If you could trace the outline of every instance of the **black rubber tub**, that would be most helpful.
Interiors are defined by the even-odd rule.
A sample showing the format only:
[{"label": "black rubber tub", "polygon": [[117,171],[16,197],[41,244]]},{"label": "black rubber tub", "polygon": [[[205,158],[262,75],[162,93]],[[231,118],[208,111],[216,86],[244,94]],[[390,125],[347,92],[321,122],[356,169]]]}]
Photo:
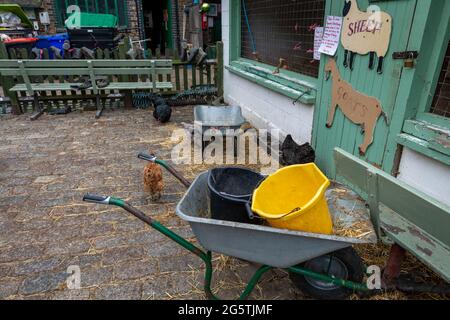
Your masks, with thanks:
[{"label": "black rubber tub", "polygon": [[228,167],[226,168],[219,168],[213,169],[209,172],[208,183],[208,187],[210,195],[210,202],[211,218],[221,220],[244,223],[250,223],[254,224],[256,221],[249,218],[246,204],[250,202],[254,191],[265,178],[260,174],[253,171],[241,168]]},{"label": "black rubber tub", "polygon": [[97,48],[104,49],[112,49],[116,48],[118,44],[116,40],[115,40],[118,34],[118,28],[100,28],[84,27],[79,29],[68,29],[68,33],[70,42],[72,47],[77,48],[87,47],[92,50]]}]

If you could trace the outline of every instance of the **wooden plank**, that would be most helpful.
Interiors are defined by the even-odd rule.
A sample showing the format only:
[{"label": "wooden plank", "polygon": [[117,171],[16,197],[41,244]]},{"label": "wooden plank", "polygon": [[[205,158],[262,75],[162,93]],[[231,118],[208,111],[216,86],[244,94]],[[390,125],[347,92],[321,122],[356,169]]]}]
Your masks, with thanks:
[{"label": "wooden plank", "polygon": [[182,66],[183,70],[183,78],[184,90],[188,90],[189,89],[189,85],[188,70],[187,65],[184,65]]},{"label": "wooden plank", "polygon": [[378,183],[379,200],[382,204],[425,231],[448,246],[450,246],[450,234],[448,227],[450,224],[450,207],[432,198],[428,195],[384,173],[378,173],[379,178]]},{"label": "wooden plank", "polygon": [[[15,92],[10,91],[9,89],[14,86],[14,80],[12,76],[6,76],[2,75],[0,79],[2,84],[3,90],[5,95],[8,96],[11,102],[12,112],[13,114],[17,115],[22,113],[20,107],[17,95],[17,93]],[[7,49],[4,43],[0,42],[0,58],[2,59],[6,59],[8,58],[8,54]],[[1,61],[10,61],[8,60],[0,60]],[[17,66],[17,62],[15,62],[16,67]]]},{"label": "wooden plank", "polygon": [[[125,43],[129,43],[129,38],[125,39],[124,43],[121,43],[118,48],[119,52],[119,58],[123,60],[125,60],[127,56],[126,54],[128,50],[125,44]],[[129,108],[132,107],[132,96],[130,92],[128,91],[122,92],[118,91],[125,96],[124,103],[125,107]],[[118,80],[123,83],[125,82],[129,82],[131,78],[127,75],[122,75],[118,77]]]},{"label": "wooden plank", "polygon": [[421,228],[440,241],[450,246],[450,234],[448,231],[448,225],[450,225],[450,207],[444,204],[424,193],[404,183],[381,170],[336,147],[335,152],[336,171],[338,180],[349,186],[359,193],[366,199],[370,190],[368,182],[368,174],[377,175],[378,179],[378,199],[380,203],[394,211],[401,216]]},{"label": "wooden plank", "polygon": [[180,73],[180,66],[176,65],[174,68],[175,72],[175,79],[176,89],[177,91],[181,90]]},{"label": "wooden plank", "polygon": [[[87,66],[84,68],[57,69],[45,68],[33,68],[31,69],[27,68],[27,72],[29,76],[34,76],[47,75],[51,76],[70,75],[89,75],[89,69]],[[149,68],[120,68],[94,68],[97,75],[141,75],[148,74],[151,69]],[[17,69],[9,68],[11,69],[0,69],[0,74],[7,76],[12,76],[17,75]],[[167,75],[171,74],[172,70],[171,68],[155,68],[154,72],[158,75]]]},{"label": "wooden plank", "polygon": [[203,65],[202,65],[200,66],[199,67],[199,77],[200,85],[204,85],[204,79],[205,73],[204,75],[205,69]]},{"label": "wooden plank", "polygon": [[22,61],[19,61],[19,66],[20,74],[24,82],[27,89],[28,94],[33,95],[32,85],[28,73],[27,75],[27,71]]},{"label": "wooden plank", "polygon": [[[108,59],[111,57],[109,50],[105,50],[109,54],[103,56],[105,60],[93,60],[93,67],[97,68],[108,67],[117,67],[121,68],[126,67],[133,68],[148,67],[152,67],[152,61],[154,61],[156,67],[168,68],[173,66],[172,60],[165,59],[159,60],[121,60],[123,59],[116,60]],[[86,60],[33,60],[23,59],[24,64],[28,68],[87,68]],[[10,59],[0,60],[0,68],[18,67],[17,59],[12,60]]]},{"label": "wooden plank", "polygon": [[[126,89],[124,90],[153,89],[153,83],[149,82],[116,82],[110,84],[103,89],[99,87],[99,90],[115,90]],[[81,83],[42,83],[38,84],[31,84],[33,91],[60,91],[71,90],[71,85],[80,85]],[[155,88],[160,89],[172,89],[174,85],[170,82],[155,82]],[[27,90],[26,84],[17,84],[11,88],[11,91],[16,92],[22,92]]]},{"label": "wooden plank", "polygon": [[447,156],[450,156],[450,131],[446,128],[440,127],[426,122],[415,120],[406,120],[403,127],[403,131],[408,134],[428,142],[428,147],[435,151],[437,151]]},{"label": "wooden plank", "polygon": [[436,239],[428,233],[390,209],[382,206],[380,212],[380,217],[381,225],[385,233],[398,244],[410,252],[421,261],[441,276],[448,282],[450,282],[450,250],[449,246]]},{"label": "wooden plank", "polygon": [[[54,82],[54,78],[51,76],[49,77],[45,75],[46,76],[38,76],[40,81],[39,83],[43,83],[46,81],[53,83]],[[38,98],[47,97],[53,97],[53,93],[52,92],[43,91],[41,92],[40,93],[40,97]],[[48,50],[44,50],[43,53],[43,58],[44,60],[48,60],[50,59]],[[25,64],[26,66],[26,61]]]},{"label": "wooden plank", "polygon": [[208,85],[212,85],[212,67],[211,65],[207,65],[206,68],[206,73],[207,71],[206,77],[207,83]]},{"label": "wooden plank", "polygon": [[195,65],[191,65],[192,75],[192,86],[196,86],[197,84],[197,67]]},{"label": "wooden plank", "polygon": [[402,133],[397,136],[396,142],[400,144],[424,155],[437,161],[442,162],[450,166],[450,158],[444,151],[446,150],[439,150],[438,144],[433,145],[427,141],[408,134]]}]

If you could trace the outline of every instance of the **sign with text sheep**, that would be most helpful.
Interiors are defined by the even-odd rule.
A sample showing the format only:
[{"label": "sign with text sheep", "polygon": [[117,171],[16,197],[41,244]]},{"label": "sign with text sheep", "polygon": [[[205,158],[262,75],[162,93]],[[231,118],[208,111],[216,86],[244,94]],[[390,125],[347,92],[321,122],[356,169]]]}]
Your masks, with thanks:
[{"label": "sign with text sheep", "polygon": [[344,57],[344,67],[349,67],[353,71],[354,60],[355,54],[365,55],[370,54],[369,60],[369,68],[373,70],[374,66],[375,52],[378,57],[378,64],[377,71],[380,75],[383,71],[383,62],[388,50],[391,36],[392,26],[392,17],[387,13],[382,11],[378,6],[374,5],[369,6],[366,12],[360,10],[358,6],[357,0],[345,0],[344,5],[343,14],[344,18],[343,23],[343,28],[341,36],[341,41],[345,50]]}]

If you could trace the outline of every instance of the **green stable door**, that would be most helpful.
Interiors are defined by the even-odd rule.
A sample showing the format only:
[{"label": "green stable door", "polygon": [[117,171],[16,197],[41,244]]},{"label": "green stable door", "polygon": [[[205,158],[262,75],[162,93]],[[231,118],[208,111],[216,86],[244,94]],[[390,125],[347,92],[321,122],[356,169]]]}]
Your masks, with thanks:
[{"label": "green stable door", "polygon": [[[320,69],[318,95],[314,117],[313,142],[317,155],[317,163],[329,178],[335,178],[335,170],[333,156],[334,147],[339,147],[371,164],[390,173],[394,169],[397,147],[393,133],[398,134],[404,121],[404,112],[396,113],[401,97],[399,95],[404,67],[404,61],[392,59],[393,53],[407,51],[416,10],[418,0],[380,1],[358,0],[359,10],[366,11],[369,6],[376,5],[380,7],[382,11],[389,13],[392,18],[392,30],[389,48],[383,62],[383,71],[380,75],[377,71],[378,58],[375,54],[373,69],[369,69],[370,56],[355,54],[354,59],[353,70],[344,66],[345,51],[341,43],[335,56],[341,79],[350,83],[353,89],[365,95],[374,97],[380,101],[382,108],[387,116],[388,122],[383,116],[379,117],[374,131],[373,142],[368,148],[365,155],[360,155],[359,147],[363,142],[365,136],[360,125],[355,124],[347,118],[338,106],[331,129],[326,126],[331,106],[332,90],[332,76],[327,80],[325,67],[330,57],[323,55]],[[346,0],[327,1],[326,8],[326,15],[343,16]],[[426,3],[430,0],[420,0]]]}]

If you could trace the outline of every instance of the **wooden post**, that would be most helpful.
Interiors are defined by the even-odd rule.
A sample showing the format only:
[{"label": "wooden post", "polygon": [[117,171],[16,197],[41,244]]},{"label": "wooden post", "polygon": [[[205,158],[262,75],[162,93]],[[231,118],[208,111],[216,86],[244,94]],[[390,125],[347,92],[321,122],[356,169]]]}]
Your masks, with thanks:
[{"label": "wooden post", "polygon": [[[125,38],[124,42],[119,45],[119,59],[126,60],[127,58],[126,52],[130,49],[129,44],[130,42],[128,38]],[[121,92],[124,96],[124,107],[130,109],[128,108],[133,108],[133,105],[132,92],[128,90],[126,91]],[[128,82],[130,81],[130,77],[126,75],[121,75],[119,78],[121,83],[122,82]]]},{"label": "wooden post", "polygon": [[[19,103],[17,95],[15,92],[11,92],[10,90],[14,85],[14,81],[12,77],[10,76],[2,76],[0,80],[3,88],[4,94],[10,98],[10,100],[12,108],[12,112],[14,115],[18,115],[22,113]],[[0,43],[0,59],[9,59],[8,52],[6,47],[4,43]]]},{"label": "wooden post", "polygon": [[215,83],[217,87],[218,91],[218,95],[219,97],[223,97],[224,93],[224,65],[223,46],[223,42],[217,42],[216,47],[217,45],[217,63],[215,73]]}]

